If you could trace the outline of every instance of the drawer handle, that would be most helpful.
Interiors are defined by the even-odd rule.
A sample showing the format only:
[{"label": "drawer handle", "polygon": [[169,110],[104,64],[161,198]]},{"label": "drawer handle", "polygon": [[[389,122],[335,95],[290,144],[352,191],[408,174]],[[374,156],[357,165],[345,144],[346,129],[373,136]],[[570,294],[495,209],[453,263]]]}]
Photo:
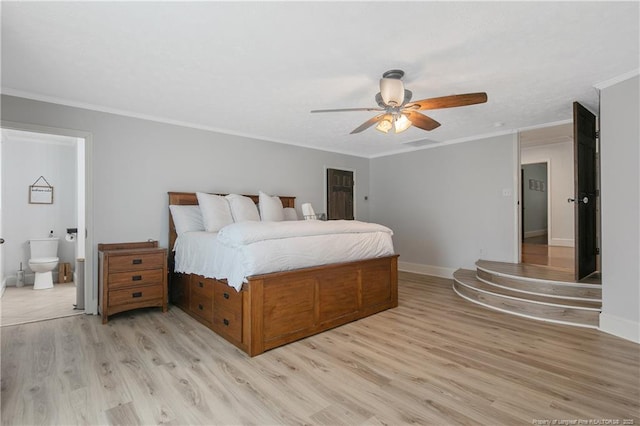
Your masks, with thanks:
[{"label": "drawer handle", "polygon": [[230,295],[229,297],[229,293],[225,292],[224,294],[223,292],[223,296],[225,299],[229,299]]},{"label": "drawer handle", "polygon": [[136,276],[132,276],[132,281],[138,281],[142,280],[142,276],[140,275],[134,275]]},{"label": "drawer handle", "polygon": [[199,310],[203,310],[203,305],[202,304],[198,304],[198,308]]},{"label": "drawer handle", "polygon": [[134,292],[133,294],[132,292],[132,297],[135,298],[142,297],[142,292]]},{"label": "drawer handle", "polygon": [[204,287],[202,286],[204,286],[202,282],[198,282],[199,287],[202,288]]},{"label": "drawer handle", "polygon": [[132,262],[132,264],[142,264],[142,259],[133,259]]},{"label": "drawer handle", "polygon": [[224,320],[223,318],[223,322],[225,326],[229,326],[229,320],[225,318]]}]

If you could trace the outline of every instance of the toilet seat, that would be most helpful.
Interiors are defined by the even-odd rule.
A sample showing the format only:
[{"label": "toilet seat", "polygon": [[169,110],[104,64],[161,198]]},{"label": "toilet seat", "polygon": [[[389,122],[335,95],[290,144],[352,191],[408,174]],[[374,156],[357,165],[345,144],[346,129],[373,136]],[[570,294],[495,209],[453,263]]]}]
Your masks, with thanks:
[{"label": "toilet seat", "polygon": [[58,262],[60,258],[56,257],[46,257],[44,258],[39,258],[29,259],[29,263],[36,264],[41,264],[45,263]]}]

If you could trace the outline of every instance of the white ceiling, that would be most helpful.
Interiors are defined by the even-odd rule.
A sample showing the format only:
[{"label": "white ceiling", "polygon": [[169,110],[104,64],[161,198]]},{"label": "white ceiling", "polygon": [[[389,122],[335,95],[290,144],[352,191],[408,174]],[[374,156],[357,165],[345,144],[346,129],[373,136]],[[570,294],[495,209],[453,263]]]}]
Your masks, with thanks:
[{"label": "white ceiling", "polygon": [[573,142],[573,123],[567,123],[558,125],[550,126],[528,130],[520,131],[519,136],[520,148],[529,148],[537,146],[569,142]]},{"label": "white ceiling", "polygon": [[[451,143],[493,134],[571,121],[572,101],[577,100],[596,112],[598,96],[595,84],[639,71],[639,2],[157,2],[2,2],[2,93],[173,122],[227,133],[369,157],[415,149],[412,145]],[[398,68],[405,71],[404,85],[418,99],[478,91],[487,91],[489,101],[485,104],[427,112],[443,126],[429,133],[413,127],[401,134],[383,134],[372,128],[354,136],[348,133],[375,114],[371,112],[309,114],[311,109],[375,107],[374,95],[379,91],[378,81],[384,71]]]}]

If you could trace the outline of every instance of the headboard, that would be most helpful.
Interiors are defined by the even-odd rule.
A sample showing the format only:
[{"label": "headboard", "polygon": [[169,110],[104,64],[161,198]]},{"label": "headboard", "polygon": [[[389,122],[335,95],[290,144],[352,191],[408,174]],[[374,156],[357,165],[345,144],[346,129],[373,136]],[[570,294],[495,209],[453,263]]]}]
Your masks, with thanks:
[{"label": "headboard", "polygon": [[[169,205],[197,205],[198,203],[196,193],[178,192],[168,192],[169,198]],[[173,248],[177,235],[171,214],[169,211],[169,245],[168,252],[170,253],[169,257],[172,258]],[[295,197],[285,196],[279,196],[282,203],[283,207],[288,207],[295,208]],[[259,200],[259,195],[245,195],[253,200],[257,204]],[[214,194],[223,196],[228,194]]]}]

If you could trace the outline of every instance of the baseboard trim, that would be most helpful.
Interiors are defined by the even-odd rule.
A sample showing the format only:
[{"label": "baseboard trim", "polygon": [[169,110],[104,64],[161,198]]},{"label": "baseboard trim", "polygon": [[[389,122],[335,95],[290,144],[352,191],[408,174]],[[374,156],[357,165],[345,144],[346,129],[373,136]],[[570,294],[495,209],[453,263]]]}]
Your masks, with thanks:
[{"label": "baseboard trim", "polygon": [[449,268],[430,265],[421,264],[398,261],[398,269],[401,271],[414,273],[423,275],[427,275],[445,278],[453,279],[453,274],[456,269]]},{"label": "baseboard trim", "polygon": [[548,234],[547,233],[547,229],[542,229],[538,230],[525,231],[524,236],[526,238],[541,236]]},{"label": "baseboard trim", "polygon": [[572,247],[576,246],[575,245],[574,239],[573,239],[552,238],[549,241],[549,245],[552,246]]},{"label": "baseboard trim", "polygon": [[633,342],[640,344],[640,323],[632,321],[605,313],[600,313],[599,328],[602,331]]}]

